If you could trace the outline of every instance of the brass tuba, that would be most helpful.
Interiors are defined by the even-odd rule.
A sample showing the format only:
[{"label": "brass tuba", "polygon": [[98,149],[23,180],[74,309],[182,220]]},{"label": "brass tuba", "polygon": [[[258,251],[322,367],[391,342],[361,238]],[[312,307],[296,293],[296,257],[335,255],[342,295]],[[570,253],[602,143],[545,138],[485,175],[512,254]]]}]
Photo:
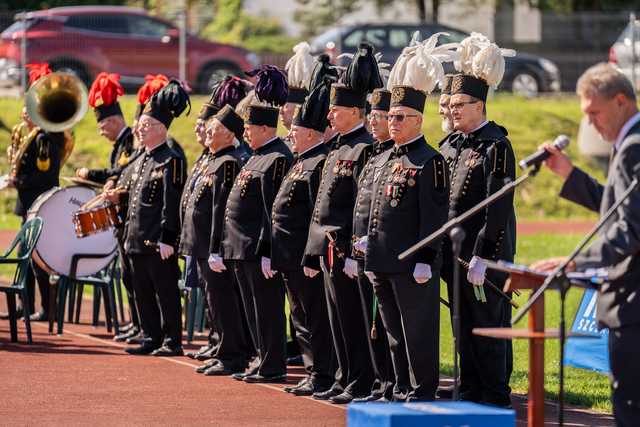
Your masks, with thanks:
[{"label": "brass tuba", "polygon": [[27,112],[34,124],[43,129],[50,132],[62,132],[70,129],[82,119],[88,110],[88,96],[86,87],[82,81],[71,73],[57,72],[45,76],[36,81],[27,92],[25,101]]},{"label": "brass tuba", "polygon": [[41,128],[50,132],[64,132],[64,144],[62,164],[64,164],[73,150],[74,140],[71,130],[86,114],[88,107],[88,98],[86,86],[79,78],[72,74],[58,72],[44,76],[34,83],[26,94],[25,101],[28,116],[35,126],[29,130],[25,121],[15,126],[12,133],[12,142],[8,150],[10,168],[10,176],[16,177],[22,157]]}]

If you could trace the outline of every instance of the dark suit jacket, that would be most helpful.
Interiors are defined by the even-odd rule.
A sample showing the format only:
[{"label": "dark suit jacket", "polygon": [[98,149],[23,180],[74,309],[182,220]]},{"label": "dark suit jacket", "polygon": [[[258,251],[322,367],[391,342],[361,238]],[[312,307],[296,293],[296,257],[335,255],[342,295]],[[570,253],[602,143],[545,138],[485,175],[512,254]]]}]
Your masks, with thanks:
[{"label": "dark suit jacket", "polygon": [[88,178],[89,180],[101,183],[105,183],[108,178],[119,175],[129,162],[133,160],[132,157],[134,150],[134,137],[130,127],[126,127],[114,144],[110,158],[110,168],[96,169],[89,170]]},{"label": "dark suit jacket", "polygon": [[[576,259],[577,269],[582,270],[587,268],[604,267],[608,269],[610,282],[600,287],[597,305],[597,318],[601,326],[616,328],[627,325],[640,323],[640,190],[632,193],[630,197],[622,204],[603,228],[589,248]],[[626,136],[618,152],[613,158],[606,185],[602,185],[576,167],[565,182],[560,195],[593,211],[599,211],[601,215],[609,209],[629,186],[633,179],[632,172],[634,167],[640,163],[640,124],[636,124]]]}]

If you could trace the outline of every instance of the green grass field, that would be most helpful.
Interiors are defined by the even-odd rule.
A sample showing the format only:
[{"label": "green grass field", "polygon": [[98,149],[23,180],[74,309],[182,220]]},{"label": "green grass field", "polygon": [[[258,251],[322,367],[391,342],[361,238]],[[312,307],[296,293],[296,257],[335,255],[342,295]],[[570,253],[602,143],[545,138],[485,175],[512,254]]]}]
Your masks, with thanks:
[{"label": "green grass field", "polygon": [[[508,95],[500,95],[489,101],[488,110],[489,118],[506,127],[518,159],[534,151],[541,142],[554,139],[560,132],[575,138],[581,116],[576,98],[571,96],[542,98],[529,100]],[[557,197],[561,182],[543,169],[536,178],[518,190],[516,201],[518,217],[535,219],[548,218],[560,219],[592,217],[590,213]],[[61,175],[71,175],[77,167],[105,167],[108,161],[111,145],[108,141],[98,135],[94,114],[90,111],[75,129],[75,149]],[[183,146],[191,162],[199,151],[193,135],[193,129],[197,114],[201,106],[209,97],[193,96],[192,101],[192,114],[175,120],[171,128],[171,133]],[[429,142],[434,145],[444,136],[440,130],[440,123],[436,108],[437,99],[432,97],[428,102],[425,118],[425,134]],[[0,119],[10,126],[18,122],[22,101],[14,99],[0,99]],[[2,214],[11,211],[14,201],[14,196],[11,191],[5,191],[0,196],[0,227],[6,228],[7,217]],[[603,174],[585,159],[579,157],[575,143],[567,150],[578,164],[599,178]],[[8,170],[5,153],[9,142],[9,134],[0,131],[0,173]],[[126,118],[132,118],[135,108],[135,96],[126,96],[121,102]]]}]

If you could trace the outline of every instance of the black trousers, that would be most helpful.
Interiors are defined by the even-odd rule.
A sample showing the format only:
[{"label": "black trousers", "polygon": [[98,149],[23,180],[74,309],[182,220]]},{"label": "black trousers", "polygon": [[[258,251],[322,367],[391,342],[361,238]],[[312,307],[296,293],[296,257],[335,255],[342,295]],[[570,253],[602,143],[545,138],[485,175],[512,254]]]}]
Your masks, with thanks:
[{"label": "black trousers", "polygon": [[638,342],[640,342],[640,325],[635,324],[609,330],[609,353],[611,373],[611,384],[613,409],[616,425],[620,427],[637,426],[640,422],[640,368],[637,363],[638,355]]},{"label": "black trousers", "polygon": [[260,361],[255,373],[264,376],[281,375],[286,373],[286,322],[284,309],[285,294],[282,278],[278,275],[271,279],[266,279],[262,273],[260,261],[232,261],[231,264],[239,287],[245,313],[248,323],[252,340]]},{"label": "black trousers", "polygon": [[177,260],[175,255],[163,261],[158,254],[131,254],[130,257],[136,301],[138,306],[142,328],[146,338],[156,344],[162,343],[173,348],[182,346],[182,327],[180,294],[178,283],[180,273]]},{"label": "black trousers", "polygon": [[338,365],[334,388],[340,388],[356,397],[363,397],[370,394],[374,380],[374,376],[367,337],[370,332],[365,323],[357,281],[351,279],[343,273],[344,259],[334,257],[334,264],[331,270],[328,265],[326,257],[322,257],[321,264],[328,304],[328,311]]},{"label": "black trousers", "polygon": [[425,284],[416,283],[411,273],[398,273],[394,274],[376,273],[373,287],[379,302],[379,309],[387,333],[395,375],[395,383],[393,395],[394,400],[433,400],[439,383],[439,275],[434,271],[434,276]]},{"label": "black trousers", "polygon": [[[198,276],[204,281],[206,298],[208,307],[209,320],[212,331],[209,336],[211,344],[216,346],[214,357],[229,366],[243,367],[252,353],[247,323],[244,314],[239,290],[232,273],[228,269],[218,274],[209,268],[207,259],[196,258]],[[215,336],[215,341],[211,339]]]},{"label": "black trousers", "polygon": [[302,266],[298,270],[282,272],[290,306],[291,320],[293,324],[292,334],[294,333],[302,354],[305,370],[311,377],[314,383],[324,387],[330,387],[334,381],[335,369],[335,359],[332,338],[330,329],[322,275],[318,274],[313,279],[304,275]]},{"label": "black trousers", "polygon": [[133,279],[130,259],[126,254],[124,248],[124,240],[123,229],[119,229],[116,233],[117,237],[121,275],[121,279],[124,286],[128,301],[130,317],[132,323],[136,328],[140,329],[141,327],[137,305],[135,298],[135,294],[133,284]]},{"label": "black trousers", "polygon": [[[460,394],[462,399],[504,406],[510,404],[510,391],[509,383],[513,366],[512,341],[480,336],[472,334],[473,328],[499,327],[510,327],[511,315],[511,307],[509,303],[485,285],[486,304],[477,301],[473,291],[473,286],[466,279],[467,273],[465,269],[461,267],[460,274],[460,359]],[[442,276],[447,284],[449,302],[453,302],[453,274],[451,262],[445,262],[442,269]],[[500,288],[505,284],[506,276],[488,272],[487,277]],[[445,257],[449,261],[451,257]]]},{"label": "black trousers", "polygon": [[365,326],[369,332],[368,336],[369,351],[374,375],[374,381],[371,392],[372,395],[383,395],[390,400],[393,398],[393,387],[395,382],[395,378],[387,333],[378,308],[374,301],[375,298],[372,284],[364,273],[364,264],[362,260],[358,260],[358,283],[360,294],[360,299],[364,316]]}]

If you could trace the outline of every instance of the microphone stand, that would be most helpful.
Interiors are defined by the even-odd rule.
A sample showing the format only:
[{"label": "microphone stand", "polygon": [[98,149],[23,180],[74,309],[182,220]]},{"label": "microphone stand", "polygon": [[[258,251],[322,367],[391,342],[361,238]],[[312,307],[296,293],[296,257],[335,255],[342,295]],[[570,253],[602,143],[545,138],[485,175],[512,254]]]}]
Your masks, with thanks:
[{"label": "microphone stand", "polygon": [[461,215],[446,222],[441,228],[412,246],[403,252],[398,257],[399,260],[404,260],[418,251],[436,239],[448,233],[452,241],[453,269],[453,302],[449,301],[453,305],[452,324],[454,347],[454,358],[453,381],[454,385],[453,394],[453,400],[459,400],[459,379],[458,358],[460,342],[460,263],[457,261],[460,257],[461,247],[465,237],[465,233],[461,226],[463,222],[482,211],[488,206],[512,192],[521,184],[538,173],[540,169],[540,163],[538,163],[523,175],[514,181],[508,183],[498,191]]},{"label": "microphone stand", "polygon": [[560,343],[560,383],[558,407],[558,424],[563,427],[564,417],[564,359],[566,335],[565,326],[565,308],[566,296],[572,284],[567,277],[567,268],[582,251],[593,237],[597,234],[616,211],[621,204],[625,202],[632,192],[638,187],[639,181],[636,169],[640,169],[638,167],[634,169],[635,176],[629,187],[621,196],[607,211],[573,251],[569,257],[549,274],[543,283],[531,296],[524,306],[517,312],[512,320],[512,325],[518,322],[531,308],[536,301],[543,296],[544,292],[551,286],[558,288],[561,298],[559,335]]}]

